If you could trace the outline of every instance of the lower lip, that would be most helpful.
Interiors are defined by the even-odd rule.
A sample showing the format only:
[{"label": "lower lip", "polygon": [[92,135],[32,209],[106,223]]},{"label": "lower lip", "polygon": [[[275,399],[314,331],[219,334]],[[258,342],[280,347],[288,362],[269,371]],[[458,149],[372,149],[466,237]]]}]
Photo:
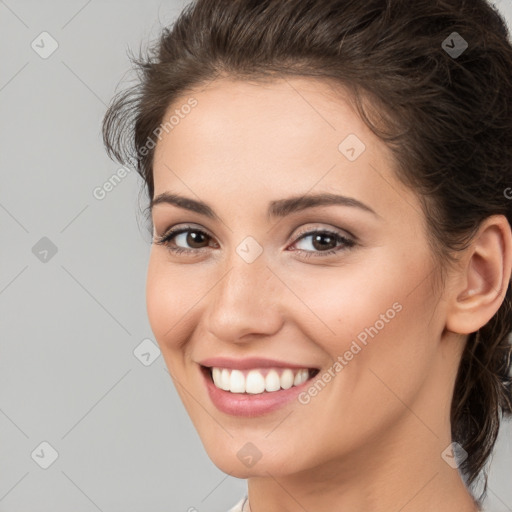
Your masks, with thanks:
[{"label": "lower lip", "polygon": [[215,406],[222,412],[235,416],[254,417],[270,413],[279,409],[295,399],[302,390],[310,384],[311,378],[297,386],[293,386],[289,389],[272,392],[264,392],[260,394],[232,393],[216,387],[211,378],[210,371],[200,367],[210,398]]}]

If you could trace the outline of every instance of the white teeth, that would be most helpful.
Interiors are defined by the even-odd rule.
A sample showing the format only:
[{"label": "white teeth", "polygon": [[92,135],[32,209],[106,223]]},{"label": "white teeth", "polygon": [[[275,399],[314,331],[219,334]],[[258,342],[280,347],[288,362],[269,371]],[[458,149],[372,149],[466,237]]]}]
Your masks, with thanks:
[{"label": "white teeth", "polygon": [[217,387],[222,387],[220,386],[221,378],[221,372],[220,368],[214,367],[212,369],[212,378]]},{"label": "white teeth", "polygon": [[245,385],[245,392],[252,394],[259,394],[265,392],[265,379],[259,371],[255,370],[251,370],[248,374],[246,378]]},{"label": "white teeth", "polygon": [[245,380],[244,376],[242,372],[238,370],[232,370],[230,377],[230,386],[229,390],[234,393],[245,393]]},{"label": "white teeth", "polygon": [[281,376],[280,380],[281,382],[281,387],[284,389],[288,389],[292,387],[294,382],[294,375],[291,369],[285,369]]},{"label": "white teeth", "polygon": [[268,392],[278,391],[280,388],[280,379],[278,373],[274,370],[270,370],[265,379],[265,390]]},{"label": "white teeth", "polygon": [[221,389],[228,391],[229,391],[230,387],[230,374],[229,370],[225,369],[222,369],[220,379],[220,385]]},{"label": "white teeth", "polygon": [[296,373],[294,380],[293,385],[296,386],[301,384],[306,381],[309,377],[309,373],[307,369],[303,369]]},{"label": "white teeth", "polygon": [[232,370],[224,368],[212,367],[211,372],[213,381],[216,387],[234,393],[260,394],[264,392],[274,392],[283,389],[288,389],[294,386],[298,386],[308,380],[309,374],[308,369],[293,370],[288,368],[283,370],[280,375],[276,369],[270,369],[265,377],[260,369],[256,369],[250,370],[245,376],[242,371],[234,369]]}]

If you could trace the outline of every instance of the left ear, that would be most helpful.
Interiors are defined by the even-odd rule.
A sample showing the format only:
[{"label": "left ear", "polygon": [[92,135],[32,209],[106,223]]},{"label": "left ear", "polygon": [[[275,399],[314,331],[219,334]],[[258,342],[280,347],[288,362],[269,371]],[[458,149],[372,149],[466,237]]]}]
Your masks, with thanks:
[{"label": "left ear", "polygon": [[450,331],[462,334],[468,334],[476,331],[487,323],[495,314],[502,304],[511,279],[512,265],[512,233],[510,224],[504,215],[493,215],[484,220],[469,246],[460,260],[460,272],[454,278],[453,286],[447,298],[450,302],[447,311],[446,328]]}]

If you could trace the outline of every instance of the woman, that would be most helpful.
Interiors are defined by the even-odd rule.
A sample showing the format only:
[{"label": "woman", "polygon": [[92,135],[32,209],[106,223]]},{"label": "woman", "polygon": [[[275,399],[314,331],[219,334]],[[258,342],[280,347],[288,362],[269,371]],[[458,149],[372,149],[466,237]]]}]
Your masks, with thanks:
[{"label": "woman", "polygon": [[485,491],[476,499],[473,489],[493,449],[502,415],[511,415],[510,362],[512,238],[512,49],[504,21],[485,0],[198,0],[187,7],[146,56],[135,59],[141,81],[115,98],[104,119],[104,138],[109,153],[123,163],[134,161],[147,186],[153,237],[147,280],[147,306],[150,323],[175,385],[212,461],[225,473],[248,480],[248,494],[232,509],[256,512],[400,511],[480,511]]}]

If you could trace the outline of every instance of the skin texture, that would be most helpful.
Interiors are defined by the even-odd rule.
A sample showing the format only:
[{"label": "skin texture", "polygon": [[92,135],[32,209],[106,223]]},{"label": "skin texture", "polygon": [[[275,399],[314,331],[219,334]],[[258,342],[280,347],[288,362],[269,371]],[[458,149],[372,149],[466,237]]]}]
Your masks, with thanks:
[{"label": "skin texture", "polygon": [[[486,323],[501,306],[512,267],[510,227],[503,216],[490,217],[442,284],[438,266],[427,241],[427,227],[417,196],[395,178],[390,150],[366,127],[339,90],[337,94],[324,82],[297,77],[265,83],[236,81],[225,78],[182,97],[169,108],[170,113],[193,96],[199,104],[157,143],[154,165],[155,196],[167,191],[208,203],[220,221],[168,204],[156,204],[152,210],[155,238],[164,234],[170,227],[190,224],[209,233],[198,249],[183,234],[168,244],[196,251],[177,255],[163,245],[152,244],[147,279],[148,318],[174,383],[212,461],[225,472],[248,481],[251,512],[333,511],[473,511],[478,510],[457,472],[440,457],[451,441],[449,414],[456,372],[467,335]],[[254,418],[241,418],[220,412],[210,400],[197,362],[212,356],[274,358],[327,371],[364,329],[374,325],[397,302],[402,308],[307,405],[294,401],[274,412]],[[320,206],[271,220],[267,215],[267,204],[273,200],[324,192],[354,197],[374,210],[376,215],[352,206]],[[303,232],[328,229],[356,242],[351,248],[338,243],[336,254],[325,256],[310,236],[297,241]],[[350,134],[356,134],[367,148],[354,162],[349,160],[337,147]],[[245,262],[235,250],[250,235],[264,250],[252,263]],[[249,441],[262,453],[261,459],[249,469],[236,454]]]}]

